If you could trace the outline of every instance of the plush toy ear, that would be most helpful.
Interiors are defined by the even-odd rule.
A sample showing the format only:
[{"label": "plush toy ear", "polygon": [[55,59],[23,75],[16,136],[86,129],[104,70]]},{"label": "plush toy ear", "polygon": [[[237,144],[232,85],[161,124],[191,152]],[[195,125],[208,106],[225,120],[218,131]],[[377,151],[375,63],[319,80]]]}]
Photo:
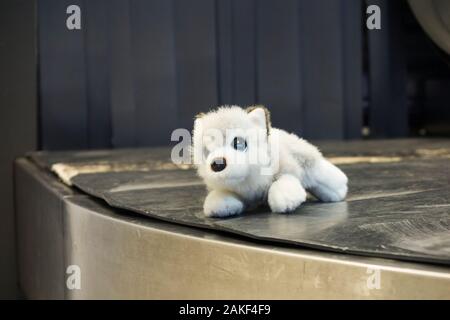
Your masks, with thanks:
[{"label": "plush toy ear", "polygon": [[205,113],[202,112],[198,113],[196,116],[195,114],[195,119],[200,119],[204,117],[205,115]]},{"label": "plush toy ear", "polygon": [[252,106],[247,108],[246,111],[247,111],[251,121],[256,125],[261,128],[267,131],[267,134],[269,134],[271,124],[270,123],[270,112],[263,106],[258,106]]}]

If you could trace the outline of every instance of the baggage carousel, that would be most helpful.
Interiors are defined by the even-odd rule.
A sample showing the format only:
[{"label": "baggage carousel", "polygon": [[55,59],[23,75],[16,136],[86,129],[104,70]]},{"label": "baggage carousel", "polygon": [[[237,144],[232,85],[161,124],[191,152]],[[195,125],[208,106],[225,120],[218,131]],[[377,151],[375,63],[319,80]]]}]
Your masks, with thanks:
[{"label": "baggage carousel", "polygon": [[[128,298],[239,299],[356,298],[360,299],[429,298],[450,299],[450,140],[406,140],[362,141],[319,144],[324,154],[350,177],[347,201],[336,203],[322,203],[310,197],[306,203],[291,214],[275,214],[264,208],[226,219],[205,218],[202,212],[202,204],[207,191],[190,165],[177,165],[170,162],[170,148],[54,152],[34,152],[16,161],[15,175],[20,283],[26,298],[82,299],[87,298]],[[79,270],[80,286],[72,289],[67,283],[74,265]]]}]

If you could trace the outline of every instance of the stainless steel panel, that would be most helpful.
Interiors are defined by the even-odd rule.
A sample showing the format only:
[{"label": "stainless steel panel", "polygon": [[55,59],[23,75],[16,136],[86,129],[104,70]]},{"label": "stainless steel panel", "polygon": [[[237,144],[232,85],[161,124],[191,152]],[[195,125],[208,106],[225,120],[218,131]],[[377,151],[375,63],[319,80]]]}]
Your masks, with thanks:
[{"label": "stainless steel panel", "polygon": [[52,299],[64,297],[64,270],[63,251],[64,237],[63,233],[64,205],[64,197],[73,193],[70,189],[61,184],[48,174],[37,170],[33,165],[25,160],[21,159],[16,162],[15,181],[16,220],[17,236],[17,245],[19,268],[19,281],[22,289],[28,298]]},{"label": "stainless steel panel", "polygon": [[[251,241],[218,233],[170,224],[116,210],[112,210],[103,203],[63,187],[58,181],[25,160],[19,160],[17,167],[18,220],[20,277],[21,285],[28,298],[106,299],[131,298],[211,299],[228,298],[306,299],[325,298],[389,299],[450,298],[450,268],[423,264],[328,253]],[[81,289],[69,290],[65,284],[68,276],[65,272],[69,265],[78,265],[81,272]]]}]

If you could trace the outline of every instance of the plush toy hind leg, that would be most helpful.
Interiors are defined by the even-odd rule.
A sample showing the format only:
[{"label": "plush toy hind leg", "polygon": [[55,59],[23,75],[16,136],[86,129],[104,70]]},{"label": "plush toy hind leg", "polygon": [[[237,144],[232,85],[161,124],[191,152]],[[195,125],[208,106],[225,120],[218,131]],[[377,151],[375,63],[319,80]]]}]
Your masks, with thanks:
[{"label": "plush toy hind leg", "polygon": [[236,195],[232,193],[227,191],[217,190],[212,190],[207,196],[204,203],[204,212],[206,216],[211,217],[224,217],[239,214],[244,210],[244,204]]},{"label": "plush toy hind leg", "polygon": [[268,202],[270,207],[273,212],[287,212],[295,210],[302,203],[306,200],[306,191],[302,186],[298,178],[294,176],[288,174],[284,174],[277,179],[271,186],[268,193]]},{"label": "plush toy hind leg", "polygon": [[341,170],[325,159],[319,159],[313,167],[308,169],[305,176],[304,184],[308,191],[321,200],[327,202],[336,202],[345,199],[347,192],[347,184],[348,180],[345,174]]}]

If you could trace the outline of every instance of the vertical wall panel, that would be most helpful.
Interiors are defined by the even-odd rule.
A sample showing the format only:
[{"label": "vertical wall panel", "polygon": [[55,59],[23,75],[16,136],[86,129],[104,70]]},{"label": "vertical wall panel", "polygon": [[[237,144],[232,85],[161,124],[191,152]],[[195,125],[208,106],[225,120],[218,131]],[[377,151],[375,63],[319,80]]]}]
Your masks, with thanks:
[{"label": "vertical wall panel", "polygon": [[341,35],[341,39],[343,47],[343,57],[341,73],[342,72],[343,86],[344,130],[344,138],[349,139],[354,139],[361,138],[362,133],[363,107],[363,58],[362,29],[361,25],[364,21],[361,16],[362,10],[362,6],[360,1],[342,1],[341,10],[341,14],[343,27],[343,31]]},{"label": "vertical wall panel", "polygon": [[111,126],[109,68],[109,44],[108,46],[109,33],[107,11],[108,0],[95,0],[93,1],[85,1],[85,6],[83,7],[84,21],[84,26],[83,30],[85,38],[86,80],[87,84],[88,144],[90,148],[107,148],[111,147]]},{"label": "vertical wall panel", "polygon": [[233,19],[232,23],[233,39],[233,92],[233,100],[239,105],[251,105],[257,102],[257,90],[256,86],[257,82],[256,59],[257,55],[256,48],[256,0],[233,0]]},{"label": "vertical wall panel", "polygon": [[[37,58],[37,46],[38,36],[36,28],[37,24],[37,2],[28,0],[1,0],[0,5],[0,35],[1,43],[0,48],[0,134],[1,140],[0,163],[0,279],[0,299],[23,299],[18,288],[18,271],[21,265],[17,263],[18,258],[17,253],[20,247],[16,242],[17,214],[16,216],[18,202],[13,188],[18,184],[13,175],[13,164],[14,160],[37,148],[38,135],[37,120],[38,115]],[[30,195],[26,194],[28,200]]]},{"label": "vertical wall panel", "polygon": [[127,0],[111,0],[108,7],[109,15],[110,37],[109,36],[110,50],[110,71],[111,115],[112,137],[112,143],[114,147],[132,147],[137,145],[136,134],[136,110],[133,85],[134,85],[132,72],[133,68],[131,52],[130,2]]},{"label": "vertical wall panel", "polygon": [[217,58],[218,67],[218,103],[222,105],[234,104],[234,97],[233,82],[234,74],[233,41],[233,20],[234,22],[232,0],[220,1],[222,0],[216,0],[216,9],[215,13],[216,19]]},{"label": "vertical wall panel", "polygon": [[[88,147],[87,113],[86,74],[84,43],[84,30],[68,30],[66,26],[67,15],[66,10],[69,5],[78,5],[83,13],[84,1],[76,0],[42,0],[38,2],[39,26],[39,56],[40,86],[41,130],[42,148],[47,149],[79,149]],[[82,13],[81,20],[82,29],[85,27]]]},{"label": "vertical wall panel", "polygon": [[305,136],[314,139],[328,139],[333,138],[342,139],[344,135],[343,79],[344,70],[343,66],[342,31],[343,26],[341,12],[342,1],[330,0],[319,0],[315,1],[302,1],[300,10],[301,22],[301,53],[303,69],[302,73],[304,98],[303,103],[303,122]]},{"label": "vertical wall panel", "polygon": [[217,20],[218,53],[219,99],[219,104],[234,104],[242,106],[251,105],[257,103],[256,86],[257,77],[256,72],[256,9],[255,0],[226,0],[224,1],[217,1]]},{"label": "vertical wall panel", "polygon": [[184,128],[192,128],[194,116],[198,113],[210,109],[218,104],[218,81],[217,70],[216,39],[215,2],[210,0],[175,0],[175,45],[177,74],[179,117],[180,115],[179,125]]},{"label": "vertical wall panel", "polygon": [[[146,146],[170,144],[170,132],[177,127],[192,128],[194,115],[221,104],[247,105],[261,102],[271,108],[274,125],[303,135],[308,138],[356,138],[360,136],[362,115],[361,78],[362,51],[361,28],[361,3],[357,1],[331,0],[287,0],[283,1],[265,0],[122,0],[70,1],[43,0],[39,2],[42,142],[44,149],[96,148]],[[390,98],[382,96],[389,64],[383,61],[384,53],[395,49],[392,39],[374,34],[371,38],[371,80],[371,90],[375,95],[372,104],[376,108],[371,117],[375,128],[384,116],[383,104],[388,98],[390,103],[403,105],[398,99],[394,81],[390,80]],[[66,9],[69,4],[79,4],[82,15],[82,30],[70,31],[65,27]],[[393,125],[382,124],[381,132],[397,130]],[[394,109],[397,118],[403,117],[403,108]]]},{"label": "vertical wall panel", "polygon": [[131,20],[132,30],[131,34],[134,87],[134,93],[136,105],[136,116],[135,121],[138,146],[155,145],[165,145],[169,143],[172,130],[177,127],[177,109],[175,61],[173,7],[173,1],[149,0],[133,0],[131,8]]},{"label": "vertical wall panel", "polygon": [[300,76],[301,68],[300,63],[299,32],[299,18],[298,1],[294,0],[278,1],[262,0],[257,2],[257,57],[258,61],[257,68],[257,84],[258,102],[267,106],[272,112],[272,118],[274,126],[282,127],[287,130],[299,133],[301,129],[301,91]]},{"label": "vertical wall panel", "polygon": [[369,50],[369,61],[370,101],[370,112],[369,119],[371,132],[371,136],[376,137],[394,137],[405,136],[408,131],[408,126],[406,88],[406,67],[401,32],[400,22],[398,18],[395,14],[396,8],[399,4],[395,1],[380,0],[378,1],[366,1],[370,4],[375,4],[379,6],[381,10],[381,30],[368,30]]}]

